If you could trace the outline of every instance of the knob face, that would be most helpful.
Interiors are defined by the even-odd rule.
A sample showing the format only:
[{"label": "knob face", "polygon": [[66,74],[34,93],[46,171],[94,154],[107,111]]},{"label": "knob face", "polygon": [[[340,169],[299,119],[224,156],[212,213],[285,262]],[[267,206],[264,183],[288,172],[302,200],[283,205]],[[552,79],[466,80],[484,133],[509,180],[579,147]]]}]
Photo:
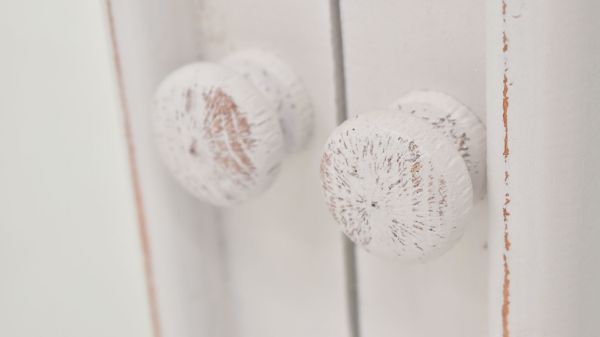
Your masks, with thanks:
[{"label": "knob face", "polygon": [[[464,218],[473,205],[473,183],[463,156],[454,141],[424,118],[435,119],[438,115],[447,115],[448,111],[438,111],[436,104],[420,106],[411,97],[392,108],[361,115],[345,122],[334,131],[326,143],[321,163],[321,178],[327,205],[334,218],[341,226],[345,234],[354,242],[368,251],[380,256],[400,258],[406,260],[425,260],[447,251],[464,233]],[[425,110],[437,110],[432,113]]]},{"label": "knob face", "polygon": [[276,176],[284,154],[284,139],[278,116],[270,101],[248,80],[233,70],[217,64],[199,62],[182,67],[171,74],[160,84],[156,94],[154,120],[155,134],[159,151],[167,167],[180,184],[197,197],[219,206],[228,206],[243,201],[267,188]]}]

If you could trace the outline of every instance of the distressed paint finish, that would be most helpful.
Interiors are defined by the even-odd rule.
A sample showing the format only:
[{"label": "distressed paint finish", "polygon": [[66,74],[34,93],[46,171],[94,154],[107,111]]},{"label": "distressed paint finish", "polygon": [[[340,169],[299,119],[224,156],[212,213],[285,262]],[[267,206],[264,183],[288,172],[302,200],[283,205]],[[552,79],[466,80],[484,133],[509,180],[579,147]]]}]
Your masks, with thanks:
[{"label": "distressed paint finish", "polygon": [[116,33],[115,21],[112,4],[112,0],[106,0],[105,5],[106,17],[108,21],[108,26],[111,45],[112,53],[121,111],[123,115],[123,124],[127,146],[128,161],[131,177],[131,182],[136,208],[136,213],[138,224],[138,229],[144,261],[144,269],[150,317],[152,328],[153,337],[161,337],[161,329],[155,284],[155,280],[152,262],[152,253],[149,246],[149,240],[143,199],[141,194],[140,181],[132,132],[131,121],[131,114],[125,90],[124,78],[121,59]]},{"label": "distressed paint finish", "polygon": [[468,169],[472,184],[475,202],[481,200],[485,194],[486,166],[485,160],[486,150],[485,127],[478,118],[468,107],[449,95],[435,91],[417,90],[409,93],[396,101],[392,107],[398,110],[407,112],[427,122],[446,137],[452,143],[459,153]]},{"label": "distressed paint finish", "polygon": [[509,224],[510,214],[509,210],[510,196],[510,189],[509,136],[508,118],[509,112],[509,87],[512,83],[509,84],[509,41],[507,29],[508,24],[507,19],[507,4],[506,0],[502,0],[501,6],[502,24],[502,51],[503,65],[502,88],[502,120],[504,132],[503,144],[504,170],[504,183],[505,187],[504,196],[504,202],[502,206],[502,218],[504,229],[504,251],[502,255],[503,276],[502,283],[502,308],[501,312],[502,320],[502,337],[510,337],[509,321],[510,309],[510,268],[509,261],[510,243]]},{"label": "distressed paint finish", "polygon": [[600,102],[600,39],[596,33],[600,28],[596,15],[600,10],[600,2],[580,0],[565,2],[499,0],[488,2],[488,52],[487,101],[490,214],[490,337],[563,336],[597,336],[600,326],[596,316],[600,308],[600,295],[597,290],[600,279],[600,267],[597,262],[600,257],[597,241],[600,231],[595,210],[600,199],[600,179],[596,178],[600,167],[600,154],[595,147],[599,142],[600,118],[596,110]]},{"label": "distressed paint finish", "polygon": [[157,91],[154,123],[158,146],[167,167],[183,187],[197,197],[214,205],[228,206],[242,202],[262,192],[271,185],[278,173],[285,154],[285,149],[297,151],[306,143],[310,131],[311,115],[310,104],[299,80],[284,64],[269,54],[258,51],[248,51],[232,56],[222,65],[207,63],[196,63],[185,66],[172,73],[162,82]]},{"label": "distressed paint finish", "polygon": [[236,71],[251,82],[270,102],[277,115],[284,139],[284,148],[286,153],[295,153],[301,151],[309,141],[313,131],[314,121],[313,109],[308,94],[300,77],[278,57],[270,53],[255,49],[251,49],[233,54],[223,60],[224,65]]},{"label": "distressed paint finish", "polygon": [[462,235],[465,223],[464,218],[473,205],[473,185],[465,159],[469,159],[472,174],[481,180],[479,169],[484,166],[485,132],[480,122],[465,107],[446,95],[433,92],[414,92],[397,101],[392,109],[370,113],[349,120],[336,129],[326,144],[321,164],[321,176],[327,203],[334,218],[351,240],[367,250],[381,256],[401,258],[405,260],[424,260],[447,251]]},{"label": "distressed paint finish", "polygon": [[[132,160],[137,164],[140,194],[144,202],[141,226],[147,231],[147,248],[153,253],[146,259],[153,271],[148,282],[153,284],[156,301],[157,334],[164,337],[209,336],[347,336],[349,327],[345,300],[341,239],[322,202],[317,169],[321,145],[335,125],[334,73],[328,3],[320,0],[299,1],[257,0],[248,3],[235,0],[178,0],[153,2],[112,0],[114,19],[122,72],[123,95],[130,112]],[[301,76],[315,110],[313,134],[305,149],[287,157],[278,178],[269,190],[247,202],[222,212],[201,202],[179,186],[159,158],[152,125],[153,96],[160,81],[177,67],[200,60],[219,61],[231,68],[228,57],[233,51],[256,47],[276,52]],[[298,113],[294,113],[291,124],[306,125]],[[285,151],[294,152],[294,147],[285,133]],[[198,152],[198,144],[189,143],[188,151]],[[294,138],[299,149],[304,146],[302,137]],[[301,111],[305,104],[297,101],[296,106]],[[289,83],[284,74],[278,81]],[[282,97],[283,106],[291,100]],[[255,59],[246,54],[245,60]]]}]

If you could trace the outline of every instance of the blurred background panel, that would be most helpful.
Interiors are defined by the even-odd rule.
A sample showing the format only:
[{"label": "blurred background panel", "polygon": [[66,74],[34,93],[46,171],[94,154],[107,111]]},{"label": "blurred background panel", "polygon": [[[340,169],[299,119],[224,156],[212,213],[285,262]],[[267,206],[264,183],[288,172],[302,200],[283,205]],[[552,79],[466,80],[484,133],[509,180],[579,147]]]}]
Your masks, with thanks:
[{"label": "blurred background panel", "polygon": [[124,134],[118,105],[108,33],[105,24],[104,9],[100,1],[55,0],[51,1],[29,1],[3,0],[0,7],[0,336],[134,336],[145,337],[151,334],[143,267],[130,180]]}]

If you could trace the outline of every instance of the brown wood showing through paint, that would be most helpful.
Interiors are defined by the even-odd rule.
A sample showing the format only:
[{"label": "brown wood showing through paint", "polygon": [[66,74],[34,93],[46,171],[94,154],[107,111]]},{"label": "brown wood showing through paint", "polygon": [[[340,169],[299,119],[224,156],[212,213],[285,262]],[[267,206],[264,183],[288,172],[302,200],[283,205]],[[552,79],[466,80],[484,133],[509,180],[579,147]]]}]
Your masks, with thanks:
[{"label": "brown wood showing through paint", "polygon": [[247,118],[240,112],[232,97],[228,95],[220,88],[216,88],[203,95],[207,111],[204,121],[204,129],[208,142],[211,146],[215,162],[227,170],[235,173],[240,174],[249,179],[256,168],[245,150],[254,147],[255,141],[252,136]]},{"label": "brown wood showing through paint", "polygon": [[502,154],[504,158],[505,167],[504,176],[504,182],[506,190],[502,211],[502,216],[504,227],[504,239],[503,270],[502,310],[501,308],[503,337],[510,337],[509,325],[510,303],[510,272],[508,254],[511,247],[509,231],[509,222],[510,214],[508,205],[511,201],[509,191],[509,179],[510,175],[508,169],[509,153],[510,155],[509,146],[508,115],[509,109],[509,70],[508,61],[509,39],[507,31],[507,4],[506,0],[502,0],[501,6],[503,27],[502,38],[502,51],[504,60],[504,64],[502,86],[502,119],[504,131],[504,137],[503,142],[504,148]]},{"label": "brown wood showing through paint", "polygon": [[119,96],[123,119],[125,135],[127,146],[128,157],[136,210],[138,221],[138,229],[143,253],[145,277],[149,303],[150,316],[152,327],[154,337],[162,337],[160,320],[152,265],[152,256],[149,243],[149,239],[139,178],[135,147],[133,140],[130,111],[126,93],[122,69],[122,66],[116,34],[116,30],[113,9],[111,0],[106,0],[106,7],[110,37]]}]

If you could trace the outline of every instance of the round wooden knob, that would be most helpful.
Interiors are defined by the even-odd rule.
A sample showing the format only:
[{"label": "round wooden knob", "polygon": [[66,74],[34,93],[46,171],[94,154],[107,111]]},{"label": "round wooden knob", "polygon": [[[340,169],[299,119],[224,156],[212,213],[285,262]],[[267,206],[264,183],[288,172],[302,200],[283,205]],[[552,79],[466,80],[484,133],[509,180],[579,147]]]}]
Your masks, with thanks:
[{"label": "round wooden knob", "polygon": [[358,116],[343,123],[335,130],[326,143],[321,163],[321,178],[327,204],[334,218],[352,241],[374,254],[387,257],[398,257],[408,260],[423,260],[446,252],[464,233],[464,219],[475,201],[483,196],[485,173],[485,130],[483,125],[469,109],[447,95],[430,91],[416,91],[398,100],[393,107]]},{"label": "round wooden knob", "polygon": [[274,181],[285,154],[297,151],[307,142],[312,126],[312,111],[308,97],[300,81],[290,69],[276,57],[263,51],[252,50],[231,55],[218,64],[203,62],[190,64],[176,70],[163,80],[156,93],[155,111],[153,119],[158,149],[164,162],[171,173],[183,187],[197,197],[218,206],[228,206],[239,203],[265,190]]}]

